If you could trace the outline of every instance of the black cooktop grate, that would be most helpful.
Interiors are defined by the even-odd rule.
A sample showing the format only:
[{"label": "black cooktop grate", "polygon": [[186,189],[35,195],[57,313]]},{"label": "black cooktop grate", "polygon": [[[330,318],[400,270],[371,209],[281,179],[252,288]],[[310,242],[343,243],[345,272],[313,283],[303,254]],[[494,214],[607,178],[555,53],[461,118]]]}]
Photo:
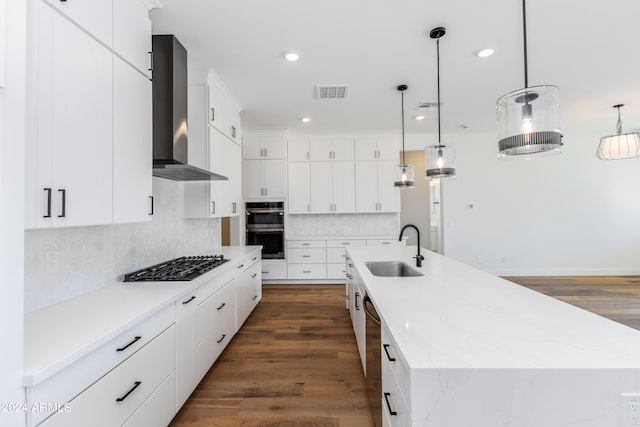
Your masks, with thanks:
[{"label": "black cooktop grate", "polygon": [[187,256],[174,259],[146,268],[130,273],[124,275],[124,282],[157,281],[189,281],[223,264],[229,260],[224,258],[223,255],[205,255],[201,256]]}]

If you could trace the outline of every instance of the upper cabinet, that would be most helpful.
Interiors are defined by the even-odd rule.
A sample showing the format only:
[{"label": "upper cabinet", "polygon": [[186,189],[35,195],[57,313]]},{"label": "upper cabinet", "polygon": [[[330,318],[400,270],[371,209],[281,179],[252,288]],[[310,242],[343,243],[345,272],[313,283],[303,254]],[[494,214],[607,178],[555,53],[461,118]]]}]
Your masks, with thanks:
[{"label": "upper cabinet", "polygon": [[[82,2],[54,2],[34,0],[29,19],[29,39],[27,67],[28,78],[27,109],[28,118],[25,166],[25,228],[63,227],[92,225],[149,220],[151,205],[151,93],[149,80],[114,55],[111,45],[112,2],[96,1],[87,6]],[[107,22],[108,29],[103,28],[102,21]]]},{"label": "upper cabinet", "polygon": [[312,161],[354,161],[354,138],[344,137],[342,138],[314,138],[309,141],[309,160]]},{"label": "upper cabinet", "polygon": [[389,137],[360,137],[355,139],[355,160],[399,160],[400,147],[397,138]]},{"label": "upper cabinet", "polygon": [[243,159],[285,159],[286,150],[285,149],[286,140],[284,136],[280,135],[245,135],[243,138]]},{"label": "upper cabinet", "polygon": [[[236,140],[229,135],[222,132],[219,127],[212,124],[212,111],[216,111],[215,107],[211,108],[211,98],[212,83],[190,85],[188,95],[189,111],[188,118],[189,140],[189,164],[226,176],[229,180],[215,181],[202,181],[184,182],[184,217],[189,218],[207,218],[235,216],[239,215],[242,196],[241,174],[242,166],[241,149]],[[218,99],[223,96],[222,88],[215,86],[215,90],[219,95]],[[239,112],[236,117],[239,121]]]},{"label": "upper cabinet", "polygon": [[[79,27],[108,47],[112,47],[113,29],[113,0],[96,0],[92,1],[72,0],[42,0],[56,9],[61,14],[66,17]],[[141,4],[139,0],[133,0]],[[149,31],[149,38],[151,34]]]},{"label": "upper cabinet", "polygon": [[[113,0],[113,49],[120,56],[139,71],[151,79],[151,70],[152,66],[151,53],[152,49],[151,22],[148,16],[148,8],[139,0]],[[78,0],[68,0],[69,4]]]},{"label": "upper cabinet", "polygon": [[213,70],[210,70],[207,76],[207,119],[209,124],[216,128],[224,135],[240,144],[241,139],[240,132],[240,112],[243,108],[240,104],[222,81]]}]

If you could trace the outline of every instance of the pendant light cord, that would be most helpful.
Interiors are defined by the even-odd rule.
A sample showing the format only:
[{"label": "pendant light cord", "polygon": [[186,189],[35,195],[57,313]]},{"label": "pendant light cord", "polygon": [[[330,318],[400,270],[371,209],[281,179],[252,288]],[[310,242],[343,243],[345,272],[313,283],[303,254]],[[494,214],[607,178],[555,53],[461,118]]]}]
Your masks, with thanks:
[{"label": "pendant light cord", "polygon": [[404,116],[404,90],[401,90],[401,112],[402,134],[402,164],[406,166],[405,157],[405,137]]},{"label": "pendant light cord", "polygon": [[440,92],[440,70],[439,47],[439,39],[440,38],[436,39],[437,49],[437,90],[438,112],[438,145],[441,146],[441,116],[440,109],[441,111]]},{"label": "pendant light cord", "polygon": [[526,0],[523,0],[522,3],[523,25],[523,32],[524,54],[524,87],[528,89],[528,72],[527,49],[527,41],[526,18]]},{"label": "pendant light cord", "polygon": [[616,105],[615,108],[617,108],[618,116],[618,118],[616,126],[617,135],[623,134],[622,133],[622,124],[620,112],[620,107],[623,105]]}]

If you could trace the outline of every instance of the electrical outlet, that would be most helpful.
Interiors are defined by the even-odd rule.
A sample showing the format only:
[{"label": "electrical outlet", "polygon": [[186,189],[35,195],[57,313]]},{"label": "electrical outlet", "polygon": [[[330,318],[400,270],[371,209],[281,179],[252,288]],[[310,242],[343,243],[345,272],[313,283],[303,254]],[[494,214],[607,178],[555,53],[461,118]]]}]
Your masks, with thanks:
[{"label": "electrical outlet", "polygon": [[53,251],[46,251],[45,254],[45,272],[57,272],[58,270],[58,263],[59,253],[58,249]]},{"label": "electrical outlet", "polygon": [[627,427],[640,426],[640,393],[621,393],[621,427]]}]

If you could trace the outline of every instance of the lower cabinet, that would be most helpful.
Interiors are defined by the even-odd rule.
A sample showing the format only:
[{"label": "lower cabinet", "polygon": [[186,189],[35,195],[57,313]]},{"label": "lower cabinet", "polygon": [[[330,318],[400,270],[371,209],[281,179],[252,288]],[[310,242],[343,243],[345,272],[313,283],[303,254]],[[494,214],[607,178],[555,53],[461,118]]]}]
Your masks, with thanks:
[{"label": "lower cabinet", "polygon": [[383,425],[395,427],[409,427],[411,424],[411,418],[408,401],[411,394],[410,383],[410,372],[397,346],[384,322],[381,326],[381,344],[383,348],[381,352],[382,384],[382,397]]},{"label": "lower cabinet", "polygon": [[[165,424],[169,423],[175,414],[175,388],[170,386],[172,382],[171,377],[175,372],[175,326],[172,325],[134,354],[78,395],[68,402],[68,413],[64,410],[53,415],[40,425],[48,427],[58,426],[62,427],[91,425],[108,427],[124,424],[137,410],[143,410],[136,417],[142,424],[136,425],[152,425],[142,416],[146,413],[152,413],[154,418]],[[153,411],[143,409],[143,403],[157,391],[160,393],[155,397],[165,406],[154,407]],[[168,389],[158,389],[168,381],[169,385]]]},{"label": "lower cabinet", "polygon": [[239,329],[260,300],[262,295],[262,276],[261,265],[258,255],[249,259],[244,263],[237,267],[241,271],[238,275],[236,287],[237,308],[236,311],[236,330]]},{"label": "lower cabinet", "polygon": [[176,410],[182,406],[218,356],[232,337],[235,330],[234,310],[235,306],[235,292],[234,287],[235,271],[230,271],[220,276],[215,278],[199,287],[195,291],[176,301],[176,325],[177,329],[176,352]]}]

